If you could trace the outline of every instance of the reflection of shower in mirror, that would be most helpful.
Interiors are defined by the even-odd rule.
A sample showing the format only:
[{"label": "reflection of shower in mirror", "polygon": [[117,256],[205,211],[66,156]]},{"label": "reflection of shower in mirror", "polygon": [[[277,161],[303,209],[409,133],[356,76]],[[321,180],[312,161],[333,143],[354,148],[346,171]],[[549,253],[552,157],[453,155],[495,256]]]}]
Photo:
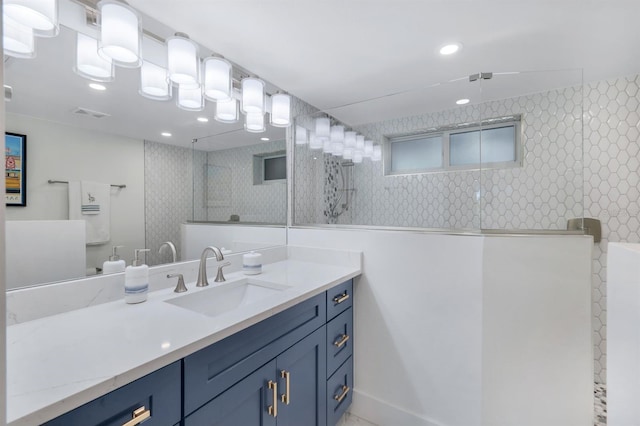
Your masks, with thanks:
[{"label": "reflection of shower in mirror", "polygon": [[[325,166],[329,169],[328,178],[328,182],[329,186],[327,204],[328,208],[325,214],[327,218],[327,223],[332,224],[338,223],[338,219],[352,207],[355,192],[353,176],[353,169],[354,163],[351,161],[340,161],[332,156],[328,160]],[[338,178],[341,184],[338,186]]]}]

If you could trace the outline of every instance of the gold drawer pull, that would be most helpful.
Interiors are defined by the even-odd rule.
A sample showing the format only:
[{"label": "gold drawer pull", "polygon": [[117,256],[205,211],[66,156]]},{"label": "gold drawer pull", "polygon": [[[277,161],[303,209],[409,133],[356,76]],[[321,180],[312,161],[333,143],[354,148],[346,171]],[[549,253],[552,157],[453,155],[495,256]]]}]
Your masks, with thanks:
[{"label": "gold drawer pull", "polygon": [[270,380],[268,383],[268,388],[272,390],[273,404],[274,405],[269,406],[268,409],[268,414],[274,417],[274,418],[277,417],[278,411],[277,387],[277,383]]},{"label": "gold drawer pull", "polygon": [[346,293],[344,293],[333,298],[333,300],[335,304],[339,304],[349,299],[350,297],[350,295],[345,292]]},{"label": "gold drawer pull", "polygon": [[281,370],[281,377],[285,379],[285,383],[286,388],[285,389],[285,393],[281,395],[281,400],[284,404],[289,405],[290,401],[290,372],[283,370]]},{"label": "gold drawer pull", "polygon": [[133,414],[133,418],[129,421],[122,425],[123,426],[135,426],[141,423],[151,417],[151,412],[150,410],[146,410],[144,406],[142,406],[134,411]]},{"label": "gold drawer pull", "polygon": [[334,345],[339,348],[343,346],[350,338],[350,336],[345,334],[343,334],[340,339],[334,342]]},{"label": "gold drawer pull", "polygon": [[342,401],[347,395],[350,390],[350,389],[348,386],[344,385],[342,387],[342,393],[339,395],[335,395],[334,398],[338,403],[342,402]]}]

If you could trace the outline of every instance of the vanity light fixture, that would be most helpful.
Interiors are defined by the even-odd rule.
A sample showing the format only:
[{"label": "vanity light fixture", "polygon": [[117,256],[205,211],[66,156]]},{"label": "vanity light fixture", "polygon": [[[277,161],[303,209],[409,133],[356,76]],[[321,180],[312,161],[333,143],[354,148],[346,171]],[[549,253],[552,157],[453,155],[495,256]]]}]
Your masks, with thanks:
[{"label": "vanity light fixture", "polygon": [[353,157],[352,161],[357,164],[362,163],[363,161],[363,152],[359,151],[355,151]]},{"label": "vanity light fixture", "polygon": [[355,148],[357,140],[356,141],[357,132],[352,131],[348,131],[344,133],[344,142],[345,148]]},{"label": "vanity light fixture", "polygon": [[169,132],[163,132],[162,131],[161,136],[166,137],[170,137],[173,135]]},{"label": "vanity light fixture", "polygon": [[291,98],[289,95],[282,93],[276,93],[271,96],[271,105],[270,124],[274,127],[288,127],[291,123]]},{"label": "vanity light fixture", "polygon": [[34,33],[32,29],[20,23],[5,15],[3,25],[3,40],[4,54],[18,58],[31,58],[35,57],[35,40]]},{"label": "vanity light fixture", "polygon": [[106,90],[106,86],[103,85],[98,83],[90,83],[89,86],[91,88],[98,91],[104,91]]},{"label": "vanity light fixture", "polygon": [[458,43],[451,43],[443,46],[439,49],[439,53],[444,56],[452,55],[462,49],[462,44]]},{"label": "vanity light fixture", "polygon": [[343,143],[345,135],[344,130],[344,126],[340,125],[334,125],[336,126],[331,126],[330,131],[330,136],[332,143]]},{"label": "vanity light fixture", "polygon": [[345,147],[343,150],[343,154],[342,155],[345,160],[352,160],[353,158],[354,152],[354,148],[349,147]]},{"label": "vanity light fixture", "polygon": [[327,154],[331,154],[332,150],[332,143],[330,139],[324,139],[322,149],[323,153]]},{"label": "vanity light fixture", "polygon": [[310,130],[309,135],[309,146],[311,150],[318,150],[323,149],[323,140],[318,138],[316,135],[316,132]]},{"label": "vanity light fixture", "polygon": [[172,96],[172,87],[167,81],[167,70],[164,68],[147,61],[144,61],[140,69],[140,84],[139,93],[143,96],[155,100],[169,100]]},{"label": "vanity light fixture", "polygon": [[365,137],[362,135],[357,135],[356,138],[356,144],[355,149],[359,151],[364,152],[365,142]]},{"label": "vanity light fixture", "polygon": [[239,113],[238,102],[235,98],[231,98],[230,100],[226,101],[218,101],[216,104],[216,111],[214,116],[215,120],[224,123],[234,123],[238,121],[239,117]]},{"label": "vanity light fixture", "polygon": [[382,158],[382,147],[379,145],[374,145],[373,148],[371,159],[372,161],[376,162],[381,160]]},{"label": "vanity light fixture", "polygon": [[210,120],[206,117],[197,117],[197,121],[202,123],[206,123]]},{"label": "vanity light fixture", "polygon": [[184,110],[191,111],[200,111],[204,109],[204,100],[201,88],[198,87],[194,88],[181,86],[178,88],[177,105],[178,107]]},{"label": "vanity light fixture", "polygon": [[204,60],[203,65],[204,95],[206,99],[213,101],[224,101],[229,100],[232,96],[232,67],[230,63],[221,57],[211,56]]},{"label": "vanity light fixture", "polygon": [[140,18],[136,10],[121,1],[113,0],[103,0],[98,3],[98,8],[100,15],[100,31],[99,52],[103,57],[110,58],[115,65],[131,68],[138,68],[142,63],[141,47],[142,43],[142,31]]},{"label": "vanity light fixture", "polygon": [[79,75],[85,78],[101,82],[109,82],[114,80],[114,67],[112,61],[104,58],[98,55],[98,41],[94,38],[78,32],[76,44],[76,62],[73,70]]},{"label": "vanity light fixture", "polygon": [[456,104],[459,105],[464,105],[469,103],[471,101],[468,99],[464,98],[456,101]]},{"label": "vanity light fixture", "polygon": [[307,129],[301,126],[296,126],[295,133],[295,141],[296,145],[303,145],[307,144]]},{"label": "vanity light fixture", "polygon": [[168,77],[171,82],[182,87],[193,88],[200,88],[199,77],[200,61],[198,55],[198,47],[185,33],[175,33],[174,37],[170,37],[166,40],[168,67]]},{"label": "vanity light fixture", "polygon": [[264,92],[265,90],[263,81],[254,77],[246,77],[241,80],[241,109],[245,114],[256,113],[265,114],[265,96]]},{"label": "vanity light fixture", "polygon": [[249,113],[245,115],[245,124],[244,126],[246,131],[254,133],[260,133],[266,131],[265,125],[264,114],[258,112],[256,113]]},{"label": "vanity light fixture", "polygon": [[330,130],[330,119],[327,117],[319,117],[315,119],[315,134],[318,139],[323,140],[329,139],[331,135]]},{"label": "vanity light fixture", "polygon": [[3,15],[12,19],[16,22],[31,29],[35,36],[44,37],[54,37],[59,33],[58,10],[58,0],[3,0]]},{"label": "vanity light fixture", "polygon": [[339,142],[332,142],[331,150],[331,154],[334,156],[342,156],[344,151],[344,144]]}]

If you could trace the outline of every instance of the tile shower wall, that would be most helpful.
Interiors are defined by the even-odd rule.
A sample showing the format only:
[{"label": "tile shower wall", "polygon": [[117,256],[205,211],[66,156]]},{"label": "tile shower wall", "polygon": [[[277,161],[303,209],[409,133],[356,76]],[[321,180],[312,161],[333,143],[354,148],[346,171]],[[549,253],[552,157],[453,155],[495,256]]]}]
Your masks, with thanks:
[{"label": "tile shower wall", "polygon": [[[565,229],[568,217],[581,217],[584,203],[585,216],[602,220],[603,240],[595,245],[592,274],[595,375],[596,382],[606,383],[606,248],[609,241],[640,242],[640,144],[640,76],[586,84],[583,94],[579,89],[570,88],[495,102],[490,102],[475,110],[471,107],[361,126],[358,130],[380,142],[383,135],[408,132],[440,125],[461,122],[476,116],[490,117],[522,113],[524,141],[524,164],[522,168],[473,172],[444,173],[384,178],[381,163],[366,162],[354,168],[356,194],[349,213],[338,218],[337,223],[363,225],[410,226],[429,228]],[[299,189],[298,181],[304,182],[305,191],[321,183],[321,189],[316,194],[331,194],[340,182],[325,175],[320,155],[311,153],[307,147],[296,147],[295,223],[327,223],[325,202],[319,205],[316,197]],[[584,146],[581,138],[584,119]]]}]

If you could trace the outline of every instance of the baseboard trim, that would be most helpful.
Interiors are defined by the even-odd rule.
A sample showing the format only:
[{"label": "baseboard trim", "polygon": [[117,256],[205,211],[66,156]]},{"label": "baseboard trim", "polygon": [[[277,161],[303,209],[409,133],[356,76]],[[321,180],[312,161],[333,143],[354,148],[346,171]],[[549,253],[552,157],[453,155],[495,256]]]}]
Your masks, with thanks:
[{"label": "baseboard trim", "polygon": [[446,426],[437,422],[383,401],[375,397],[354,389],[352,404],[349,411],[353,415],[379,426]]}]

